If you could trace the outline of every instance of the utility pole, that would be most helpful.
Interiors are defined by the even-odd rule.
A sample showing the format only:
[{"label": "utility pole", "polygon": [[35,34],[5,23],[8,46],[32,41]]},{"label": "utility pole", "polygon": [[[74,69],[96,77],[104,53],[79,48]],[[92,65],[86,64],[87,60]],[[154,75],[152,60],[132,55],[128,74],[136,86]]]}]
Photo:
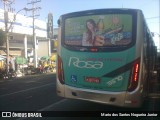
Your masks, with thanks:
[{"label": "utility pole", "polygon": [[[6,57],[7,55],[6,59],[7,57],[6,62],[6,67],[7,65],[6,70],[8,74],[9,70],[9,38],[8,40],[9,36],[8,38],[9,34],[8,21],[8,12],[9,8],[11,10],[11,9],[14,10],[11,8],[11,4],[15,1],[13,0],[2,0],[4,4],[4,16],[5,26],[6,40]],[[14,11],[11,11],[11,13],[12,12]]]},{"label": "utility pole", "polygon": [[27,7],[26,10],[27,11],[32,11],[32,16],[31,16],[33,19],[33,39],[32,43],[34,52],[34,67],[37,68],[37,62],[38,64],[37,59],[37,50],[36,46],[37,42],[36,39],[35,26],[35,17],[38,16],[40,16],[35,14],[36,12],[36,10],[42,9],[39,7],[35,7],[35,4],[39,2],[41,2],[41,0],[32,0],[30,3],[26,3],[29,4],[27,5],[32,4],[32,8],[28,9]]},{"label": "utility pole", "polygon": [[[159,1],[159,35],[160,33],[160,0]],[[160,48],[160,36],[159,38],[159,50]]]}]

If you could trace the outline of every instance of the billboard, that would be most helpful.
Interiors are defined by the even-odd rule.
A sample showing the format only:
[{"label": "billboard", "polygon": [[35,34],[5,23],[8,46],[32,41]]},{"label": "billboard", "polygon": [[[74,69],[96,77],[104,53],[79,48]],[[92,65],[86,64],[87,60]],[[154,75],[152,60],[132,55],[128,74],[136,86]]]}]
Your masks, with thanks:
[{"label": "billboard", "polygon": [[[22,34],[31,35],[33,34],[33,18],[31,17],[29,17],[19,14],[16,15],[16,20],[14,21],[13,22],[15,14],[13,13],[8,12],[8,29],[10,26],[9,32]],[[47,29],[46,31],[47,25],[46,27],[46,22],[41,20],[35,19],[35,30],[36,36],[41,37],[47,37],[47,31],[46,33]],[[5,25],[4,14],[4,10],[0,9],[0,29],[6,30],[5,29]],[[12,26],[11,24],[12,22]]]}]

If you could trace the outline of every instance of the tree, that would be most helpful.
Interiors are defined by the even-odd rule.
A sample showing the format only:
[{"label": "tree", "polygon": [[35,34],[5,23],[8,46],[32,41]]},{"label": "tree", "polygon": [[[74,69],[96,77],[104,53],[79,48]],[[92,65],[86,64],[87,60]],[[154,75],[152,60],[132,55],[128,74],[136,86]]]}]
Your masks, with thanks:
[{"label": "tree", "polygon": [[5,42],[6,38],[5,33],[1,28],[0,31],[0,46],[3,46]]}]

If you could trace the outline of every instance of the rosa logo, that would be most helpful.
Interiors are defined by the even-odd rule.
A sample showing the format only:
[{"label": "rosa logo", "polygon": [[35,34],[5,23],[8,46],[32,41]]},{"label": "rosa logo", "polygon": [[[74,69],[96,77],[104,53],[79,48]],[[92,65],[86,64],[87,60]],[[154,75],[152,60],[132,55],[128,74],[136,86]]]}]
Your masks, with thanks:
[{"label": "rosa logo", "polygon": [[97,61],[83,61],[76,57],[70,57],[69,62],[69,64],[67,65],[71,66],[72,65],[79,68],[93,69],[101,69],[103,66],[103,62]]}]

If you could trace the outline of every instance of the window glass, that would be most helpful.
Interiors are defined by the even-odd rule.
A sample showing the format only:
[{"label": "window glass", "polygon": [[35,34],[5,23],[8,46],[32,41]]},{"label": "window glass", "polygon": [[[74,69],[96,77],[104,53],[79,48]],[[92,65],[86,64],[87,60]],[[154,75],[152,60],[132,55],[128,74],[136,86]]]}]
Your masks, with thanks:
[{"label": "window glass", "polygon": [[101,46],[105,47],[120,46],[125,46],[131,43],[132,39],[132,15],[126,14],[107,14],[105,15],[94,15],[88,16],[74,17],[65,19],[65,33],[64,42],[66,45],[73,46]]}]

